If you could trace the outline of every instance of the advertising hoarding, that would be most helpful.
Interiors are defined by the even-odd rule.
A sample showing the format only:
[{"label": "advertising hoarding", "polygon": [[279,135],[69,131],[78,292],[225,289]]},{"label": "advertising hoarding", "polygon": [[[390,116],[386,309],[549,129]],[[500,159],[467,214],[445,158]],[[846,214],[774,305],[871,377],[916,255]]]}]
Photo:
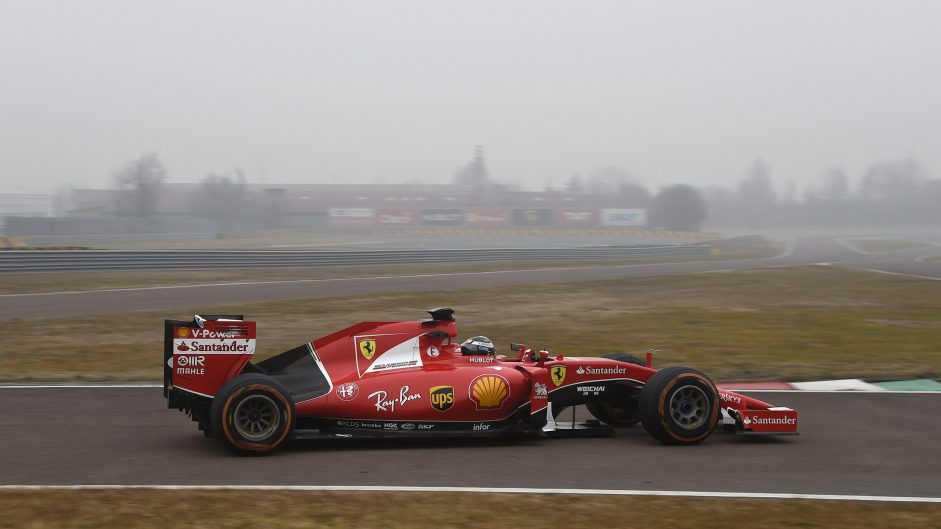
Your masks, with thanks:
[{"label": "advertising hoarding", "polygon": [[423,209],[421,213],[421,224],[427,226],[461,226],[464,221],[464,213],[462,209]]},{"label": "advertising hoarding", "polygon": [[375,210],[371,208],[329,208],[329,224],[333,226],[367,225],[373,223]]},{"label": "advertising hoarding", "polygon": [[601,224],[604,226],[628,226],[637,227],[646,225],[646,209],[601,209]]},{"label": "advertising hoarding", "polygon": [[559,226],[576,227],[581,226],[590,227],[598,226],[598,210],[592,209],[562,209],[556,211],[556,221]]},{"label": "advertising hoarding", "polygon": [[465,214],[465,221],[468,226],[507,226],[509,223],[509,211],[505,209],[487,208],[468,208]]},{"label": "advertising hoarding", "polygon": [[517,226],[551,226],[553,223],[554,210],[550,209],[513,209],[512,214],[513,224]]},{"label": "advertising hoarding", "polygon": [[376,224],[387,226],[410,226],[418,224],[419,212],[414,209],[380,209],[376,211],[375,220]]}]

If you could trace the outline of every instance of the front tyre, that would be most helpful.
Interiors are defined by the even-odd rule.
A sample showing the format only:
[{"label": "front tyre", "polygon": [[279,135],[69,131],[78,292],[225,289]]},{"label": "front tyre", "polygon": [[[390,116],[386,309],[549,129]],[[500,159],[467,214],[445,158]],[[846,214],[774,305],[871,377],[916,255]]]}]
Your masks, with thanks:
[{"label": "front tyre", "polygon": [[276,449],[284,443],[293,429],[295,418],[295,409],[294,404],[287,391],[273,378],[258,374],[244,374],[234,378],[222,386],[213,401],[211,409],[213,432],[227,448],[241,455],[260,455],[268,453]]},{"label": "front tyre", "polygon": [[694,444],[702,441],[710,435],[717,424],[719,417],[718,392],[713,382],[702,372],[687,367],[671,367],[659,371],[650,377],[640,393],[639,406],[641,421],[645,429],[650,435],[664,443],[683,445]]}]

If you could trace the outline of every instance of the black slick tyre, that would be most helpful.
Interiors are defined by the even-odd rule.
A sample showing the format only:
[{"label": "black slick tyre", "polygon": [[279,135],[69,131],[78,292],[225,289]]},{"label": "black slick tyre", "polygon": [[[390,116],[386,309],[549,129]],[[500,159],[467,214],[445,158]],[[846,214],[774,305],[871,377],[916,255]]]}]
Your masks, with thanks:
[{"label": "black slick tyre", "polygon": [[296,413],[294,404],[288,391],[274,379],[265,375],[251,373],[237,376],[223,385],[212,402],[211,413],[214,436],[219,438],[227,448],[241,455],[260,455],[270,453],[285,443],[294,427]]},{"label": "black slick tyre", "polygon": [[[635,425],[641,420],[638,408],[638,402],[635,395],[620,402],[603,401],[587,403],[586,407],[592,415],[604,423],[616,427],[623,427]],[[613,353],[603,357],[636,365],[645,366],[646,362],[629,354],[619,353]]]},{"label": "black slick tyre", "polygon": [[666,444],[687,445],[701,442],[711,434],[719,419],[719,401],[718,392],[713,382],[702,372],[687,367],[671,367],[659,371],[650,377],[640,393],[639,410],[642,424],[646,431],[653,437]]}]

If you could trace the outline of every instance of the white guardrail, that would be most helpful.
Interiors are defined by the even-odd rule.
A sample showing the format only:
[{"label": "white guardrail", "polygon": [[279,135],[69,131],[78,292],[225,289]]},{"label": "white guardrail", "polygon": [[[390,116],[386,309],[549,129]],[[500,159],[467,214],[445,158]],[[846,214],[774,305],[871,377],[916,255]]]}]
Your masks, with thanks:
[{"label": "white guardrail", "polygon": [[619,259],[654,258],[710,254],[710,247],[706,245],[670,245],[666,246],[607,246],[570,248],[434,249],[347,251],[293,251],[271,250],[206,251],[176,250],[143,251],[95,250],[12,250],[0,251],[0,272],[156,269],[234,268],[259,267],[301,267],[322,266],[404,264],[435,262],[474,262],[508,260],[559,259]]}]

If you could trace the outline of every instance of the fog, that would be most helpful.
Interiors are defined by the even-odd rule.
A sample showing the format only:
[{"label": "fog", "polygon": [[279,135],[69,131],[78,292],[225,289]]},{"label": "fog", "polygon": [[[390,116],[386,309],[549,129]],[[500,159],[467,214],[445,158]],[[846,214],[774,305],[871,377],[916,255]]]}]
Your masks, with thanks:
[{"label": "fog", "polygon": [[146,153],[159,153],[170,182],[198,182],[208,174],[240,168],[254,183],[444,183],[472,157],[474,146],[484,146],[492,179],[524,189],[541,189],[605,167],[620,167],[650,189],[673,183],[734,186],[757,158],[769,163],[777,189],[810,187],[836,166],[856,182],[874,161],[914,157],[931,177],[941,168],[941,112],[939,72],[941,4],[934,2],[630,2],[601,0],[592,2],[250,2],[38,1],[5,3],[0,21],[0,193],[52,192],[60,186],[107,187],[123,164]]}]

